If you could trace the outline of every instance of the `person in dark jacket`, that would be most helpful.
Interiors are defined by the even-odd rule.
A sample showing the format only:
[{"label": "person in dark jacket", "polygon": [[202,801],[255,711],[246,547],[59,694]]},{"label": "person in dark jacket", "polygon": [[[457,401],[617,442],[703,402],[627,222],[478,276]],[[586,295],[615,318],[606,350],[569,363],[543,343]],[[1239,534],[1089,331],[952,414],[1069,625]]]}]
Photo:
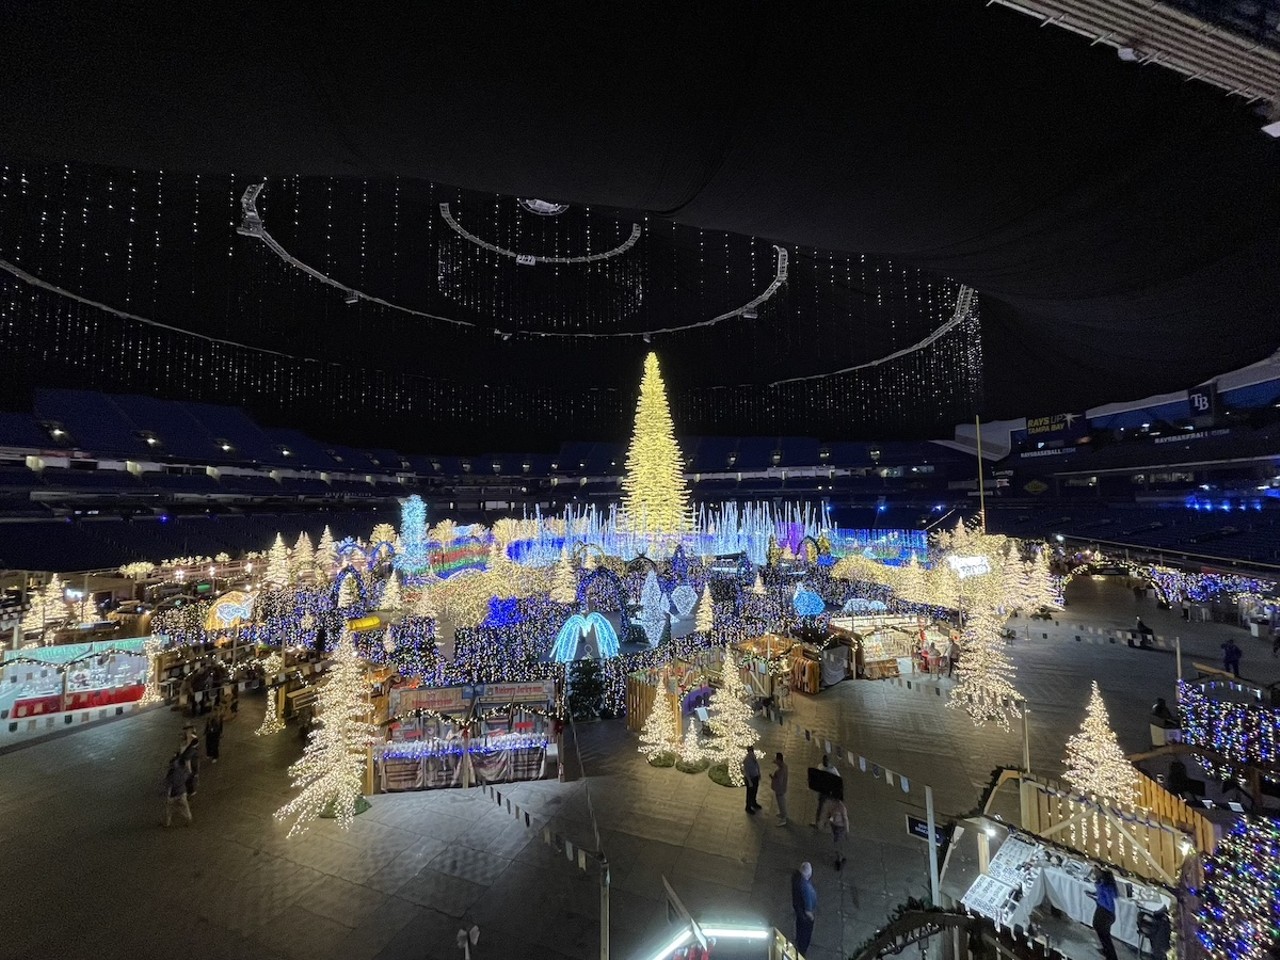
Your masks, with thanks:
[{"label": "person in dark jacket", "polygon": [[763,807],[757,802],[757,794],[761,777],[761,769],[753,747],[749,745],[746,749],[746,755],[742,764],[742,771],[745,783],[746,796],[745,801],[745,811],[753,815]]},{"label": "person in dark jacket", "polygon": [[206,722],[204,731],[206,755],[213,764],[219,760],[220,748],[220,741],[223,730],[223,722],[219,712],[215,712]]},{"label": "person in dark jacket", "polygon": [[169,762],[163,782],[164,786],[165,804],[163,827],[170,827],[172,820],[172,814],[175,808],[180,811],[187,825],[191,825],[192,819],[186,786],[187,780],[187,768],[180,753],[174,755]]},{"label": "person in dark jacket", "polygon": [[194,796],[198,786],[199,765],[200,761],[199,746],[200,741],[195,731],[194,725],[188,724],[183,730],[183,743],[179,755],[187,770],[186,791],[188,796]]},{"label": "person in dark jacket", "polygon": [[812,867],[810,863],[804,861],[792,875],[792,899],[795,918],[796,933],[794,944],[801,956],[806,955],[811,941],[816,917],[817,893],[811,881]]},{"label": "person in dark jacket", "polygon": [[1243,651],[1235,642],[1234,638],[1229,638],[1222,646],[1223,653],[1224,671],[1232,673],[1237,679],[1240,675],[1239,667]]}]

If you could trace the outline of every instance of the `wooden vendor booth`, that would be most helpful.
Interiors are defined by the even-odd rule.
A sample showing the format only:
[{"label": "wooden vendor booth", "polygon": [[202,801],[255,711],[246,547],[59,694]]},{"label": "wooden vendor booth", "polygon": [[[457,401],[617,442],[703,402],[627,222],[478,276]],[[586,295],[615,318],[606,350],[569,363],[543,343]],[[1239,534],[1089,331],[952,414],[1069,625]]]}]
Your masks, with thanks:
[{"label": "wooden vendor booth", "polygon": [[554,680],[483,684],[437,688],[393,688],[388,696],[387,739],[373,748],[376,789],[386,792],[541,779],[557,773],[561,754],[558,692]]}]

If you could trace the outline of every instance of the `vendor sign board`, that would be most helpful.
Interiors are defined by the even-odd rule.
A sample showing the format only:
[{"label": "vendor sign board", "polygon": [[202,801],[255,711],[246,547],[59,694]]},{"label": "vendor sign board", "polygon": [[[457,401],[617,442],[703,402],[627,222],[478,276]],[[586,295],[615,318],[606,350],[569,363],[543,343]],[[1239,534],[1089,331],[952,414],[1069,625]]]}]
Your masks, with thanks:
[{"label": "vendor sign board", "polygon": [[461,686],[454,687],[399,689],[393,690],[391,694],[391,715],[396,716],[404,716],[416,710],[427,710],[436,713],[455,715],[463,714],[469,711],[472,700],[472,688]]},{"label": "vendor sign board", "polygon": [[555,698],[555,682],[551,680],[485,684],[474,686],[475,699],[482,704],[508,704],[513,703],[552,702]]}]

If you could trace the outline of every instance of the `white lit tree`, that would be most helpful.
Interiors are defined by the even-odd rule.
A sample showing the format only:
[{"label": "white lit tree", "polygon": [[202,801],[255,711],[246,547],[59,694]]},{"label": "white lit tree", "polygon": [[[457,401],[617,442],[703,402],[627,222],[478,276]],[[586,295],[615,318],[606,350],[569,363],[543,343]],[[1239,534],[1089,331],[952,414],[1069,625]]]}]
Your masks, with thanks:
[{"label": "white lit tree", "polygon": [[292,572],[290,562],[289,552],[281,534],[277,533],[276,537],[267,554],[267,564],[263,576],[263,581],[268,587],[281,588],[289,585],[292,579]]},{"label": "white lit tree", "polygon": [[641,592],[639,617],[642,628],[651,646],[656,646],[661,639],[666,622],[667,614],[660,585],[655,572],[650,570],[644,581]]},{"label": "white lit tree", "polygon": [[1026,574],[1028,594],[1035,610],[1042,608],[1058,609],[1061,605],[1059,601],[1059,589],[1051,569],[1048,549],[1042,546],[1037,552],[1033,561],[1029,562]]},{"label": "white lit tree", "polygon": [[315,559],[315,552],[309,535],[303,531],[296,542],[290,559],[291,579],[295,583],[303,579],[309,579],[314,575]]},{"label": "white lit tree", "polygon": [[358,603],[360,596],[357,575],[353,573],[343,578],[340,585],[337,605],[339,609],[347,609],[353,607]]},{"label": "white lit tree", "polygon": [[333,577],[337,562],[337,552],[336,543],[329,528],[326,524],[318,542],[314,557],[315,576],[319,581],[327,582]]},{"label": "white lit tree", "polygon": [[665,754],[676,754],[679,750],[681,743],[678,720],[671,705],[670,697],[663,688],[659,688],[652,708],[640,733],[640,752],[651,761]]},{"label": "white lit tree", "polygon": [[1001,572],[1004,598],[1002,606],[1006,613],[1011,615],[1019,611],[1029,614],[1038,609],[1035,605],[1036,598],[1030,588],[1028,565],[1022,561],[1016,544],[1012,544],[1002,563]]},{"label": "white lit tree", "polygon": [[628,449],[623,480],[623,519],[628,529],[641,530],[649,534],[677,534],[687,531],[691,525],[688,489],[684,473],[684,460],[674,434],[674,427],[656,354],[651,353],[646,357],[637,405],[632,438]]},{"label": "white lit tree", "polygon": [[267,692],[266,705],[262,722],[254,733],[259,736],[269,736],[285,729],[285,725],[279,717],[278,696],[279,691],[275,684],[276,677],[283,665],[283,659],[280,653],[274,652],[263,660],[262,666]]},{"label": "white lit tree", "polygon": [[706,752],[700,742],[696,723],[690,722],[677,751],[678,765],[696,769],[705,765],[706,759]]},{"label": "white lit tree", "polygon": [[569,605],[575,604],[577,599],[577,587],[576,578],[572,562],[566,549],[562,549],[561,554],[554,573],[550,597],[553,602]]},{"label": "white lit tree", "polygon": [[766,596],[766,591],[761,574],[757,573],[755,580],[751,588],[751,593],[756,596]]},{"label": "white lit tree", "polygon": [[977,725],[992,720],[1003,728],[1008,728],[1011,716],[1018,716],[1020,696],[1013,684],[1015,668],[1005,652],[1007,646],[1001,634],[1003,620],[992,606],[984,604],[971,612],[960,638],[961,657],[958,666],[959,675],[948,706],[965,710]]},{"label": "white lit tree", "polygon": [[350,633],[345,631],[333,654],[333,664],[318,694],[317,726],[312,732],[302,757],[290,767],[289,772],[298,795],[274,814],[278,820],[292,820],[289,836],[304,832],[312,821],[322,815],[335,817],[342,829],[348,829],[361,804],[367,751],[375,739],[377,728],[371,721],[372,708],[364,665],[355,652]]},{"label": "white lit tree", "polygon": [[420,591],[413,609],[414,615],[426,619],[436,619],[438,614],[432,594],[432,590],[428,587],[423,587]]},{"label": "white lit tree", "polygon": [[385,521],[374,526],[371,533],[370,542],[371,546],[384,542],[389,543],[394,543],[397,535],[393,525]]},{"label": "white lit tree", "polygon": [[724,656],[721,687],[712,694],[708,710],[708,723],[715,738],[710,747],[717,760],[724,764],[731,782],[735,786],[742,786],[744,782],[741,767],[746,755],[746,748],[759,742],[759,735],[750,723],[754,713],[749,694],[731,650],[726,648]]},{"label": "white lit tree", "polygon": [[709,584],[706,584],[699,600],[695,616],[695,630],[708,635],[713,631],[715,623],[714,618],[714,602],[710,591]]},{"label": "white lit tree", "polygon": [[1065,762],[1066,770],[1065,779],[1071,786],[1085,794],[1095,796],[1105,800],[1132,803],[1139,798],[1138,778],[1134,767],[1128,760],[1119,745],[1096,681],[1094,681],[1084,720],[1080,730],[1067,741]]},{"label": "white lit tree", "polygon": [[382,610],[395,612],[402,608],[403,602],[398,576],[393,572],[388,578],[385,583],[378,607]]},{"label": "white lit tree", "polygon": [[65,623],[71,616],[73,611],[65,596],[65,585],[55,572],[43,587],[29,594],[30,604],[21,624],[23,631],[43,633],[46,629]]}]

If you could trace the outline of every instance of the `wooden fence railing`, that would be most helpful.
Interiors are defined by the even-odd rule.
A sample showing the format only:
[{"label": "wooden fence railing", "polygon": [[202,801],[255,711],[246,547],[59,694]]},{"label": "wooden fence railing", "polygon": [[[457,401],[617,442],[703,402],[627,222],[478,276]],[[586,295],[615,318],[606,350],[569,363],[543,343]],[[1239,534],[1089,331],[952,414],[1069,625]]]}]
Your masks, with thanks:
[{"label": "wooden fence railing", "polygon": [[1185,860],[1190,853],[1211,854],[1220,833],[1211,821],[1140,773],[1139,801],[1133,805],[1108,802],[1083,797],[1066,785],[1011,770],[1002,771],[996,790],[1015,780],[1019,786],[1022,829],[1100,861],[1116,865],[1128,873],[1173,886]]}]

